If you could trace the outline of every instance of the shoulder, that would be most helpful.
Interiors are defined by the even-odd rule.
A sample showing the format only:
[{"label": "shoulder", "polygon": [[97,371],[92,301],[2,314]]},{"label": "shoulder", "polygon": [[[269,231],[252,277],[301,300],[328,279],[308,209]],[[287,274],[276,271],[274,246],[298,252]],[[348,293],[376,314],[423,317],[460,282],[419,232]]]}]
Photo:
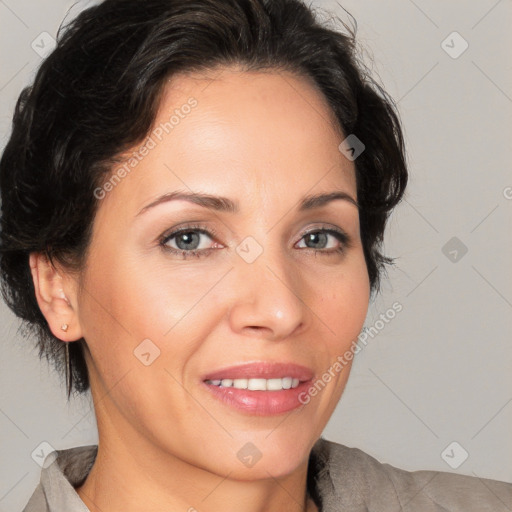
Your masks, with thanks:
[{"label": "shoulder", "polygon": [[312,466],[311,477],[322,500],[333,503],[332,507],[326,504],[325,510],[336,510],[351,506],[353,510],[383,511],[385,510],[435,512],[482,512],[486,511],[501,512],[510,512],[512,505],[512,484],[493,480],[444,472],[424,470],[420,471],[406,471],[380,461],[357,448],[352,448],[320,438],[313,448],[310,460]]}]

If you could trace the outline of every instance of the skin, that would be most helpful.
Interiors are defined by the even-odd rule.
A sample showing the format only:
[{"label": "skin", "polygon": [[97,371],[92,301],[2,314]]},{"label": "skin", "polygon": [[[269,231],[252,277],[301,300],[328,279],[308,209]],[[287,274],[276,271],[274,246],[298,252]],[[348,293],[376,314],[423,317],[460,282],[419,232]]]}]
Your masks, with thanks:
[{"label": "skin", "polygon": [[[168,82],[154,126],[169,120],[171,114],[193,96],[198,105],[167,134],[101,202],[95,220],[87,264],[78,276],[50,264],[39,254],[30,255],[37,300],[54,334],[66,343],[84,337],[87,344],[87,362],[99,435],[99,454],[87,479],[77,492],[91,511],[115,512],[184,510],[265,512],[317,510],[306,494],[307,457],[329,419],[345,387],[351,366],[344,367],[309,403],[291,413],[259,417],[227,407],[204,390],[201,377],[212,370],[250,361],[286,361],[309,366],[319,378],[360,334],[368,308],[370,286],[360,237],[358,207],[346,200],[335,200],[311,211],[299,212],[296,204],[306,195],[342,190],[357,200],[354,164],[337,149],[344,136],[336,126],[326,101],[308,79],[277,70],[249,72],[236,68],[224,68],[212,75],[181,75]],[[207,256],[183,258],[159,247],[159,237],[189,223],[215,230],[215,236],[200,235],[199,250],[213,248]],[[227,197],[240,203],[239,213],[216,212],[185,201],[166,202],[136,214],[162,194],[177,190],[194,191]],[[247,236],[254,237],[264,252],[249,264],[235,250]],[[160,349],[160,355],[147,367],[134,354],[134,349],[147,338]],[[263,455],[253,467],[246,467],[237,457],[237,451],[251,441]],[[332,235],[308,243],[307,232],[323,229],[342,229],[350,239],[346,246]],[[182,238],[168,241],[167,247],[184,247]],[[59,328],[64,322],[70,326],[66,333]]]}]

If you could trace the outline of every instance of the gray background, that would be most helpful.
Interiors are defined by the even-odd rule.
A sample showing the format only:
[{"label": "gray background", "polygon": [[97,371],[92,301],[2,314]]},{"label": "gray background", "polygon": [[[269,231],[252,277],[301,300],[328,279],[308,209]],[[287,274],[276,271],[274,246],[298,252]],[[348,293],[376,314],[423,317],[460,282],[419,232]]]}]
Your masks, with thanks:
[{"label": "gray background", "polygon": [[[509,0],[451,1],[394,0],[385,2],[348,0],[340,2],[357,19],[359,39],[366,49],[365,59],[398,103],[405,129],[411,177],[406,199],[391,217],[385,245],[388,254],[399,258],[383,284],[383,292],[371,306],[366,323],[379,331],[357,355],[348,387],[324,434],[327,438],[365,450],[378,459],[409,470],[431,469],[512,481],[512,340],[512,179],[510,154],[512,119],[512,67],[510,63],[512,4]],[[17,335],[18,321],[2,303],[0,310],[2,353],[0,361],[0,511],[21,510],[39,480],[40,469],[30,455],[43,441],[58,449],[98,442],[89,395],[67,405],[62,382],[37,357],[32,341]],[[22,87],[32,79],[45,47],[44,31],[53,36],[73,2],[55,0],[43,2],[0,0],[0,147],[6,144],[14,103]],[[375,321],[398,300],[404,309],[382,328]],[[313,4],[347,18],[335,2],[317,1]],[[89,2],[78,2],[68,16],[72,16]],[[470,46],[459,56],[465,40]]]}]

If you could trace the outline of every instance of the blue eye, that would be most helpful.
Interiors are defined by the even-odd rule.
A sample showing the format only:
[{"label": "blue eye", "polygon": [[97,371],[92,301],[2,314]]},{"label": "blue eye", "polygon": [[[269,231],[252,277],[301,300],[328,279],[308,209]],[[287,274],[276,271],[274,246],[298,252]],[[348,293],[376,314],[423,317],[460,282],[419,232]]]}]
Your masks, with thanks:
[{"label": "blue eye", "polygon": [[[207,256],[213,251],[218,249],[210,247],[200,247],[205,244],[208,246],[208,242],[200,240],[209,237],[212,241],[215,236],[214,232],[202,226],[196,226],[192,225],[164,235],[160,240],[159,245],[166,251],[174,255],[178,255],[185,259],[189,257],[202,257]],[[350,245],[350,239],[348,235],[340,230],[322,228],[324,229],[316,229],[304,234],[300,239],[305,241],[307,245],[301,248],[312,250],[315,254],[318,253],[326,255],[331,255],[343,253]],[[331,247],[329,247],[330,238],[331,239]],[[177,247],[172,247],[171,242]]]},{"label": "blue eye", "polygon": [[[184,259],[190,256],[200,257],[208,254],[214,249],[208,248],[198,248],[201,244],[201,238],[205,235],[212,238],[212,234],[207,230],[198,226],[191,226],[178,230],[166,236],[161,240],[160,245],[165,249],[174,254],[183,256]],[[175,243],[177,247],[168,246],[171,241]]]},{"label": "blue eye", "polygon": [[348,236],[343,232],[331,229],[321,229],[312,231],[304,234],[301,240],[306,240],[307,243],[326,245],[329,241],[329,237],[333,238],[341,244],[337,247],[331,247],[329,251],[325,251],[328,247],[319,248],[314,246],[313,247],[309,246],[307,247],[319,252],[328,253],[337,252],[343,252],[348,245],[349,241]]}]

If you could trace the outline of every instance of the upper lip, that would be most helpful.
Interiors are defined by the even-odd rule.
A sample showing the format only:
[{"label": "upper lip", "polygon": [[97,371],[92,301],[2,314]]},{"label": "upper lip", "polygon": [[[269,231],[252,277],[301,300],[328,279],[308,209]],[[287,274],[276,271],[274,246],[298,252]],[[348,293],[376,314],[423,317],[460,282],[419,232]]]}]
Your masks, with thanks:
[{"label": "upper lip", "polygon": [[261,361],[248,363],[227,367],[213,371],[204,376],[203,380],[241,379],[260,378],[266,379],[288,377],[296,378],[300,381],[307,381],[312,379],[314,374],[312,370],[304,366],[292,363],[276,362],[265,362]]}]

